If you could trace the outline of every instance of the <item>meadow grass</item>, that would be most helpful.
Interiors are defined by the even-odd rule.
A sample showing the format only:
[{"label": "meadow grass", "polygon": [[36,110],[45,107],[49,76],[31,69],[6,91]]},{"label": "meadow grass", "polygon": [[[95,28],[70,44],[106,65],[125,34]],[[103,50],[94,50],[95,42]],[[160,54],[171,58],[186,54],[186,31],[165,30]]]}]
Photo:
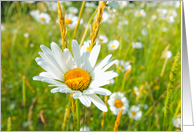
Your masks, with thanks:
[{"label": "meadow grass", "polygon": [[[65,124],[65,130],[75,130],[76,128],[74,123],[76,119],[72,113],[73,106],[69,115],[65,120],[66,110],[68,107],[70,94],[58,93],[50,93],[51,88],[46,83],[32,80],[32,77],[37,75],[44,70],[36,64],[35,57],[39,57],[38,52],[41,51],[40,46],[42,44],[50,48],[50,42],[56,42],[62,49],[62,46],[59,41],[61,38],[60,26],[55,21],[58,15],[57,11],[50,11],[49,7],[45,6],[44,2],[38,2],[35,4],[30,4],[23,2],[15,2],[6,5],[7,2],[2,2],[6,7],[1,15],[4,16],[1,20],[1,25],[5,26],[5,30],[1,32],[1,130],[10,130],[19,131],[24,130],[53,131],[62,131]],[[146,3],[144,7],[141,7],[142,2],[134,2],[134,7],[117,8],[114,19],[110,18],[111,23],[102,22],[99,28],[98,34],[103,34],[107,36],[109,40],[117,39],[120,43],[119,49],[112,51],[108,50],[107,44],[101,44],[101,50],[98,59],[98,63],[109,54],[112,54],[112,60],[119,59],[130,62],[132,66],[131,70],[127,73],[120,70],[114,65],[108,70],[114,70],[118,72],[119,76],[115,78],[115,84],[111,85],[107,85],[103,88],[109,89],[113,93],[119,91],[124,93],[129,102],[129,108],[133,105],[144,104],[148,105],[148,109],[140,108],[143,113],[141,120],[136,121],[132,119],[126,114],[121,116],[118,131],[124,131],[128,130],[137,131],[157,131],[163,129],[165,101],[169,77],[174,60],[174,58],[178,52],[181,54],[181,8],[176,8],[177,16],[172,24],[160,19],[159,14],[156,20],[151,21],[151,15],[157,14],[156,9],[160,7],[170,10],[175,8],[163,6],[159,1],[155,7],[148,7]],[[97,130],[112,131],[116,120],[117,116],[112,113],[110,109],[103,116],[103,112],[98,109],[92,104],[91,107],[86,107],[80,103],[80,118],[81,126],[89,126],[91,130],[96,131]],[[172,117],[181,112],[181,57],[178,63],[178,69],[171,95],[171,99],[165,121],[164,130],[177,130],[173,125]],[[28,14],[31,9],[38,9],[43,12],[43,7],[47,9],[47,13],[51,16],[51,21],[47,24],[41,24]],[[80,43],[85,30],[84,24],[80,24],[75,35],[75,39]],[[92,9],[91,13],[85,6],[82,17],[86,25],[96,8]],[[166,60],[162,57],[162,53],[169,44],[169,49],[172,53],[172,57]],[[135,16],[135,10],[143,8],[147,14],[145,18]],[[69,44],[74,33],[74,29],[67,28],[67,43]],[[139,49],[132,48],[132,42],[143,42],[143,48]],[[141,94],[137,97],[133,90],[134,86],[141,87]],[[118,29],[118,23],[125,20],[129,21],[127,25],[122,25]],[[72,5],[80,9],[82,2],[73,2]],[[148,30],[148,35],[142,35],[141,31],[144,27]],[[86,34],[85,40],[90,40],[90,29]],[[68,6],[63,3],[62,10],[67,10]],[[23,34],[29,32],[29,37],[25,38]],[[165,32],[162,31],[165,26],[169,29]],[[101,121],[104,117],[104,123],[101,127]],[[102,100],[106,100],[104,96],[100,96]],[[161,71],[164,74],[161,76]],[[41,119],[44,118],[45,122]]]}]

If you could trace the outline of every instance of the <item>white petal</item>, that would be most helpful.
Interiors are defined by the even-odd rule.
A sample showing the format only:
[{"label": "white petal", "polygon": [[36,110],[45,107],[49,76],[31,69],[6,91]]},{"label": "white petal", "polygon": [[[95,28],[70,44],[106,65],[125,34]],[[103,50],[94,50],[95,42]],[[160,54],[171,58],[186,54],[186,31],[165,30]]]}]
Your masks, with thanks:
[{"label": "white petal", "polygon": [[53,88],[53,90],[52,88],[50,92],[53,93],[60,92],[60,88]]},{"label": "white petal", "polygon": [[73,91],[69,88],[61,88],[60,91],[62,93],[72,93]]},{"label": "white petal", "polygon": [[90,88],[92,89],[89,88],[88,90],[93,90],[96,94],[105,95],[110,95],[112,93],[108,90],[103,88]]},{"label": "white petal", "polygon": [[74,61],[72,56],[69,50],[67,49],[68,48],[64,49],[64,59],[67,70],[72,70],[70,69],[74,68]]},{"label": "white petal", "polygon": [[96,63],[100,50],[100,45],[95,45],[92,49],[91,53],[90,54],[89,60],[92,67],[94,67]]},{"label": "white petal", "polygon": [[44,53],[47,53],[52,55],[52,54],[51,50],[47,47],[43,45],[40,45],[40,47]]},{"label": "white petal", "polygon": [[107,112],[108,110],[106,106],[102,100],[95,94],[92,94],[88,95],[88,96],[92,102],[93,102],[96,107],[102,111]]},{"label": "white petal", "polygon": [[76,99],[82,96],[82,93],[80,91],[76,91],[73,95],[73,98]]},{"label": "white petal", "polygon": [[79,46],[76,40],[72,40],[72,49],[75,62],[76,61],[78,69],[79,67],[80,69],[81,61],[81,57],[80,53]]},{"label": "white petal", "polygon": [[79,97],[79,99],[81,102],[81,103],[87,107],[89,107],[91,105],[91,101],[88,97],[83,95],[84,96]]},{"label": "white petal", "polygon": [[111,62],[105,66],[102,70],[103,72],[107,70],[109,68],[118,61],[116,60],[115,60]]}]

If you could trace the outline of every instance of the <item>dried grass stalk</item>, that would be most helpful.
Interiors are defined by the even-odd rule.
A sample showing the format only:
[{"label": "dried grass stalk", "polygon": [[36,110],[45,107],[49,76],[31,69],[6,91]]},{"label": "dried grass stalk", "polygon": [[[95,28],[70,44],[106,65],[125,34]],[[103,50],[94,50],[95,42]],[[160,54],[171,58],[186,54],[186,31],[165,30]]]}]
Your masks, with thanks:
[{"label": "dried grass stalk", "polygon": [[118,129],[121,117],[123,109],[122,107],[119,111],[118,116],[117,114],[117,119],[116,119],[113,131],[118,131]]}]

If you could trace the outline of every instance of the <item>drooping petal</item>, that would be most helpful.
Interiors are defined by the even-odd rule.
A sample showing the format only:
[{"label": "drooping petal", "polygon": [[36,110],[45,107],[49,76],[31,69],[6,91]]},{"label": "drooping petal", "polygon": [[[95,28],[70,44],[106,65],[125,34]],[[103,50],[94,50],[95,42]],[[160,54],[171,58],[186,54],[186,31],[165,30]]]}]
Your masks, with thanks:
[{"label": "drooping petal", "polygon": [[76,40],[72,40],[72,48],[74,60],[75,60],[78,68],[80,68],[81,62],[81,57],[80,53],[79,46]]},{"label": "drooping petal", "polygon": [[102,111],[107,112],[108,110],[104,102],[95,94],[92,94],[88,95],[89,99],[93,102],[96,107]]},{"label": "drooping petal", "polygon": [[89,60],[92,67],[92,69],[95,65],[100,51],[100,45],[95,45],[92,49],[90,55]]},{"label": "drooping petal", "polygon": [[80,91],[76,91],[73,95],[73,98],[76,99],[82,96],[82,93]]},{"label": "drooping petal", "polygon": [[83,95],[84,96],[79,97],[79,99],[83,105],[86,105],[84,106],[89,107],[91,105],[91,101],[87,96]]}]

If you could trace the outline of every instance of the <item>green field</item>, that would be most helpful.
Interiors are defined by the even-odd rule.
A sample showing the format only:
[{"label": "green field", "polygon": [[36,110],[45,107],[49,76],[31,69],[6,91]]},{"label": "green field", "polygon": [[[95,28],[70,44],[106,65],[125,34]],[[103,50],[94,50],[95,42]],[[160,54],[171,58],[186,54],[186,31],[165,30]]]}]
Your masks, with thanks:
[{"label": "green field", "polygon": [[[115,83],[108,85],[104,85],[103,88],[107,89],[113,93],[120,92],[124,94],[128,101],[129,110],[134,105],[139,106],[142,115],[139,120],[135,120],[129,117],[128,112],[122,115],[118,130],[121,131],[159,131],[163,130],[168,131],[182,130],[175,125],[173,119],[177,117],[181,112],[181,17],[181,6],[177,3],[166,3],[161,1],[153,2],[147,2],[136,1],[131,3],[128,2],[126,6],[118,5],[114,13],[111,3],[105,7],[104,12],[107,12],[109,16],[103,18],[98,35],[106,35],[108,42],[104,43],[99,43],[101,47],[97,62],[103,60],[107,55],[112,54],[111,60],[123,60],[130,63],[132,69],[128,70],[121,70],[115,64],[107,70],[113,70],[120,75],[114,79]],[[60,40],[61,38],[60,26],[56,21],[58,17],[57,7],[53,7],[53,3],[40,2],[30,3],[16,1],[12,2],[2,1],[1,4],[1,130],[24,131],[61,131],[65,116],[70,94],[62,93],[51,93],[50,90],[54,87],[48,87],[48,83],[34,80],[32,78],[45,70],[36,64],[35,58],[41,56],[37,53],[41,51],[40,44],[50,47],[51,42],[55,42],[62,48]],[[98,95],[107,105],[108,109],[103,118],[103,112],[92,103],[90,107],[86,107],[80,102],[80,120],[81,126],[88,126],[91,131],[112,131],[117,117],[110,109],[110,107],[105,98],[109,99],[111,96],[106,96]],[[97,8],[98,2],[90,2],[97,6],[94,7],[85,6],[82,16],[83,23],[79,25],[75,38],[80,43],[85,30],[85,26]],[[170,80],[170,75],[173,65],[174,59],[179,51],[180,57],[178,61],[178,68],[171,91],[166,117],[164,119],[165,100],[167,96],[167,87]],[[36,20],[29,12],[33,10],[38,10],[47,13],[50,17],[50,22],[43,24]],[[67,14],[69,14],[69,7],[75,7],[79,10],[74,16],[78,16],[82,2],[74,2],[69,3],[65,2],[61,3],[62,9]],[[65,131],[73,131],[77,128],[71,108],[66,124]],[[108,43],[113,40],[119,40],[119,47],[115,50],[108,50]],[[67,26],[67,37],[68,47],[70,47],[74,29]],[[169,58],[165,57],[164,51],[168,50],[173,54]],[[144,46],[139,48],[134,48],[134,42],[139,42]],[[146,15],[138,13],[136,17],[136,11],[141,9],[145,10]],[[86,35],[85,41],[90,40],[90,28]],[[134,87],[138,88],[139,94],[134,92]],[[104,117],[104,125],[100,124]]]}]

